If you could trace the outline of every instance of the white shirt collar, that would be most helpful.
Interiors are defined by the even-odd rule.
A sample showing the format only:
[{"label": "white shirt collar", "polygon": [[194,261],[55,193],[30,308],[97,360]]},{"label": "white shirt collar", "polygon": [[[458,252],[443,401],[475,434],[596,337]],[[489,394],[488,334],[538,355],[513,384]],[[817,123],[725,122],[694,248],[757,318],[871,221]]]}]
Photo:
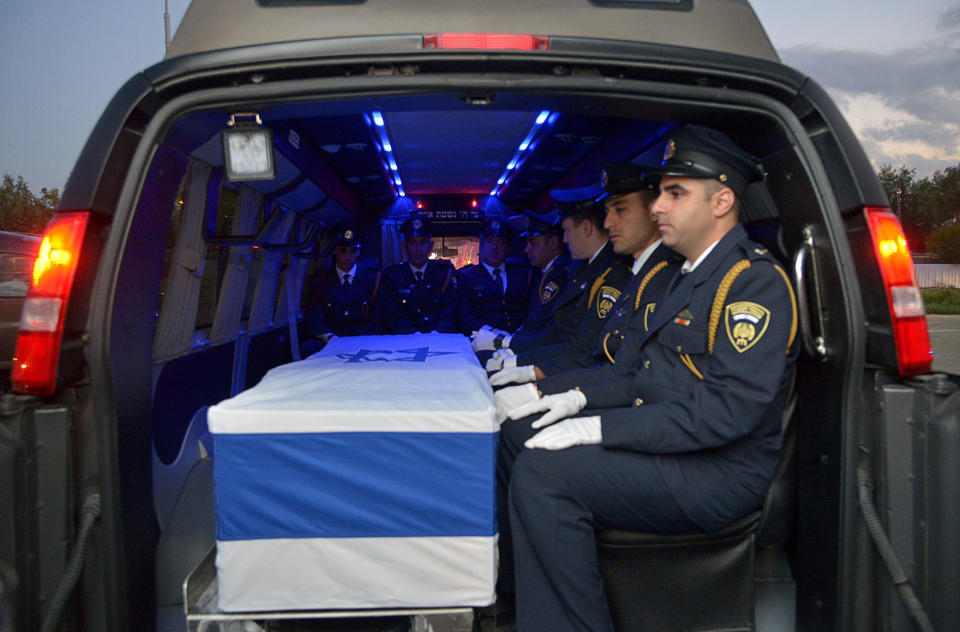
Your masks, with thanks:
[{"label": "white shirt collar", "polygon": [[552,265],[557,259],[560,256],[558,255],[551,259],[550,262],[543,268],[543,272],[546,273],[547,269],[548,271]]},{"label": "white shirt collar", "polygon": [[342,284],[344,276],[348,274],[351,275],[351,281],[355,280],[356,278],[357,265],[355,264],[349,271],[343,272],[340,268],[335,266],[337,272],[338,278]]},{"label": "white shirt collar", "polygon": [[685,260],[681,267],[681,274],[685,274],[696,269],[712,251],[719,242],[719,239],[706,248],[706,250],[692,263],[689,259]]},{"label": "white shirt collar", "polygon": [[[486,270],[487,270],[491,277],[494,277],[494,270],[497,269],[485,263],[486,262],[480,262]],[[498,267],[501,271],[504,278],[506,277],[506,273],[505,264],[500,264],[502,265]]]},{"label": "white shirt collar", "polygon": [[425,270],[429,262],[430,261],[426,262],[422,268],[417,268],[412,264],[408,262],[408,265],[411,271],[414,275],[415,277],[417,272],[420,272],[425,274]]},{"label": "white shirt collar", "polygon": [[661,241],[660,238],[650,245],[642,252],[640,256],[636,258],[633,264],[632,269],[633,274],[636,275],[650,257],[654,250],[660,245]]}]

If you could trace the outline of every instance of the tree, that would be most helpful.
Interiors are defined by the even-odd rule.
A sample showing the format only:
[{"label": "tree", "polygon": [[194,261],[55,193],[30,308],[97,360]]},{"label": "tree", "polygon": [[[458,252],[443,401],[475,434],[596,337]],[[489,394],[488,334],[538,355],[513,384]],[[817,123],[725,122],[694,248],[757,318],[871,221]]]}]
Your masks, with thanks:
[{"label": "tree", "polygon": [[56,206],[59,202],[59,191],[55,189],[50,190],[42,188],[39,197],[33,194],[21,176],[15,179],[9,175],[5,174],[0,189],[0,230],[14,231],[32,233],[41,233],[54,212]]},{"label": "tree", "polygon": [[891,208],[899,217],[909,243],[914,251],[923,251],[926,235],[935,228],[931,218],[924,211],[922,205],[919,203],[924,187],[930,184],[927,180],[916,181],[916,169],[909,169],[904,166],[896,168],[890,165],[882,165],[878,173],[882,185],[890,202]]},{"label": "tree", "polygon": [[960,222],[955,222],[938,229],[929,235],[927,239],[927,247],[930,252],[937,255],[940,262],[945,263],[960,263]]}]

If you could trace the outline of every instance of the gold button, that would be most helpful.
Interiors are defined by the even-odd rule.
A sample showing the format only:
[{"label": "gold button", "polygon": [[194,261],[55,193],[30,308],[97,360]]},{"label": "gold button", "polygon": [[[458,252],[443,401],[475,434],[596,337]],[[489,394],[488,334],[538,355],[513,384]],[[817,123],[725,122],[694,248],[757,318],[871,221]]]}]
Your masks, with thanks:
[{"label": "gold button", "polygon": [[625,337],[624,335],[620,335],[619,337],[622,341]]},{"label": "gold button", "polygon": [[676,349],[678,353],[682,353],[682,345],[677,345]]},{"label": "gold button", "polygon": [[644,361],[643,366],[645,368],[649,368],[651,363],[649,359],[648,359]]},{"label": "gold button", "polygon": [[634,400],[634,406],[641,406],[643,403],[643,399],[642,399],[638,397]]}]

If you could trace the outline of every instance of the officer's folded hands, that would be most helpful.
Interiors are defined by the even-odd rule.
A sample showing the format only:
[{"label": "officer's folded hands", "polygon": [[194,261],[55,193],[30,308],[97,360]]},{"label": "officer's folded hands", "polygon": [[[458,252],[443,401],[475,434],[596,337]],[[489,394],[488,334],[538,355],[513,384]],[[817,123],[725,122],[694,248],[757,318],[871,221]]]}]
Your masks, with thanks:
[{"label": "officer's folded hands", "polygon": [[495,350],[494,340],[499,336],[507,336],[509,333],[489,326],[484,324],[481,329],[473,331],[471,335],[471,345],[474,351],[477,352],[486,350],[491,351]]},{"label": "officer's folded hands", "polygon": [[490,376],[489,383],[493,386],[501,386],[512,383],[521,384],[537,381],[538,377],[535,366],[531,365],[522,365],[504,368]]},{"label": "officer's folded hands", "polygon": [[540,397],[538,390],[533,384],[522,384],[524,385],[510,387],[497,391],[494,396],[498,422],[502,424],[509,416],[509,412],[528,403],[538,401]]},{"label": "officer's folded hands", "polygon": [[528,440],[524,444],[526,448],[533,449],[561,450],[577,445],[585,445],[598,444],[602,442],[601,420],[600,416],[590,416],[565,419],[542,430]]},{"label": "officer's folded hands", "polygon": [[508,368],[517,366],[517,360],[516,355],[511,349],[501,349],[494,352],[494,354],[489,358],[485,364],[486,371],[496,371],[503,368]]}]

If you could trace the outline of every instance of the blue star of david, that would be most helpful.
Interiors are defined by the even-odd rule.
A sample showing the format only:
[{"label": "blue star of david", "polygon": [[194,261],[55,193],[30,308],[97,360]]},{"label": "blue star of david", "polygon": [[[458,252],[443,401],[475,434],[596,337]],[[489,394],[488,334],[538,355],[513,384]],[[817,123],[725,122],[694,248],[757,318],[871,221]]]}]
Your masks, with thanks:
[{"label": "blue star of david", "polygon": [[420,347],[411,349],[397,350],[380,350],[360,349],[353,353],[336,354],[338,358],[345,360],[345,363],[374,362],[426,362],[429,357],[453,354],[454,352],[430,351],[430,347]]}]

